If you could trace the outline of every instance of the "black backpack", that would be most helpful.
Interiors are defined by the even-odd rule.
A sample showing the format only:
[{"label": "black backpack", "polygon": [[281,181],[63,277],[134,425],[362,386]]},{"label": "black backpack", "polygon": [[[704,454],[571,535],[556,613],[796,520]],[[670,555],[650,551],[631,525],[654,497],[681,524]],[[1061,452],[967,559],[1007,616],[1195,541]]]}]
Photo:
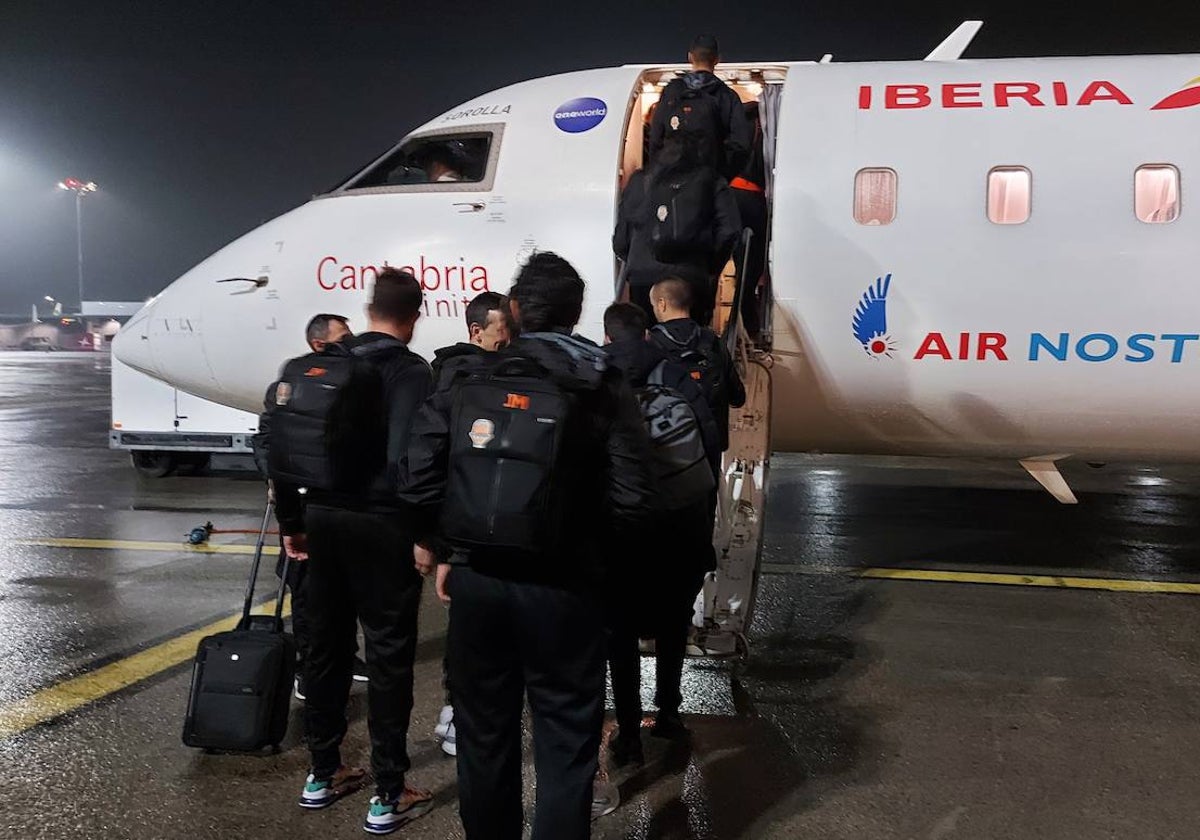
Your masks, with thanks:
[{"label": "black backpack", "polygon": [[656,325],[651,331],[651,337],[655,344],[668,353],[669,357],[687,370],[689,375],[702,389],[706,402],[713,411],[714,417],[718,417],[729,408],[728,384],[725,379],[725,374],[719,339],[713,331],[700,327],[688,342],[680,342],[662,325]]},{"label": "black backpack", "polygon": [[520,356],[498,355],[463,370],[454,384],[450,421],[446,495],[441,518],[442,533],[453,546],[510,550],[541,554],[559,547],[564,502],[557,486],[562,471],[562,438],[576,401],[540,364]]},{"label": "black backpack", "polygon": [[663,377],[664,360],[651,372],[646,385],[634,390],[651,445],[653,460],[652,468],[656,478],[658,509],[663,510],[676,510],[706,499],[716,484],[708,462],[699,422],[693,409],[678,391],[665,385]]},{"label": "black backpack", "polygon": [[714,207],[712,182],[709,169],[697,169],[675,175],[650,173],[645,180],[647,227],[652,255],[658,262],[671,264],[710,260],[714,246],[713,238]]},{"label": "black backpack", "polygon": [[724,130],[716,96],[705,88],[692,88],[680,82],[676,93],[658,107],[665,108],[665,136],[678,136],[696,149],[699,160],[713,166],[718,164],[723,143]]},{"label": "black backpack", "polygon": [[305,488],[332,491],[365,492],[386,467],[388,439],[387,416],[382,375],[367,357],[376,353],[405,348],[402,343],[392,338],[348,348],[332,344],[325,352],[311,354],[289,361],[268,395],[267,411],[270,439],[267,459],[268,473],[273,480]]}]

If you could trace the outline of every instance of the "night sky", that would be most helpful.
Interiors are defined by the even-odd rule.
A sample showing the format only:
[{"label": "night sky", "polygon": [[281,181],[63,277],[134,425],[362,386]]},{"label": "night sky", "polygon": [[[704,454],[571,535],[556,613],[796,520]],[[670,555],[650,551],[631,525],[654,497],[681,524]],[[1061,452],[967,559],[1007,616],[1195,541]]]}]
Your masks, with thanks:
[{"label": "night sky", "polygon": [[97,181],[102,191],[84,200],[86,295],[88,299],[144,299],[233,238],[340,181],[421,122],[483,92],[527,78],[595,66],[682,61],[692,34],[716,32],[727,60],[815,60],[828,51],[839,61],[920,58],[964,19],[980,17],[986,24],[967,57],[1200,52],[1199,2],[945,2],[840,3],[607,0],[600,2],[336,2],[72,2],[6,0],[0,7],[0,312],[25,312],[47,293],[74,305],[76,278],[73,197],[54,188],[60,177],[73,176]]}]

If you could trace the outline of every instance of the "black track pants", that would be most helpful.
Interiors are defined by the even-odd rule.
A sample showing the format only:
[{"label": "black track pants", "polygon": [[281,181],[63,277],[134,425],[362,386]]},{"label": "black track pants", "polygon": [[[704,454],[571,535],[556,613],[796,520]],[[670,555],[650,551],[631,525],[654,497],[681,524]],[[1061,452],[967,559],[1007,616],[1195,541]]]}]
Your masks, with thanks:
[{"label": "black track pants", "polygon": [[579,840],[590,837],[590,812],[604,707],[604,637],[602,613],[596,598],[553,586],[513,582],[481,574],[464,565],[454,567],[448,584],[452,600],[449,635],[450,680],[454,690],[460,809],[467,840],[518,840],[522,835],[521,719],[524,697],[528,696],[532,719],[537,787],[533,840]]},{"label": "black track pants", "polygon": [[368,717],[372,750],[371,765],[379,795],[393,797],[403,789],[410,763],[406,743],[413,701],[413,671],[422,580],[413,565],[412,542],[399,527],[395,517],[309,505],[306,516],[309,550],[306,587],[310,643],[306,672],[306,723],[314,775],[328,777],[341,765],[340,744],[347,727],[345,712],[352,678],[356,644],[356,618],[363,628],[368,677]]}]

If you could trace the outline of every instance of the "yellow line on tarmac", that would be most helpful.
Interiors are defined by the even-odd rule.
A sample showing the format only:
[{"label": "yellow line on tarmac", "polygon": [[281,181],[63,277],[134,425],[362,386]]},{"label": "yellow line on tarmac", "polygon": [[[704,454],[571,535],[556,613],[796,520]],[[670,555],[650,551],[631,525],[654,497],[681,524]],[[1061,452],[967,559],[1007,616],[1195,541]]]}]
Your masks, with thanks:
[{"label": "yellow line on tarmac", "polygon": [[[255,545],[237,544],[206,544],[197,546],[181,542],[96,539],[68,538],[35,538],[15,541],[17,545],[40,547],[171,552],[183,552],[207,554],[224,554],[253,555]],[[267,555],[277,555],[279,550],[277,545],[266,545],[263,553]]]},{"label": "yellow line on tarmac", "polygon": [[772,563],[763,565],[762,572],[768,574],[828,575],[841,574],[867,579],[1033,587],[1038,588],[1059,588],[1132,593],[1200,595],[1200,583],[1194,582],[1112,578],[1096,578],[1069,576],[934,570],[884,567],[872,567],[861,569],[837,568],[812,569],[797,565]]},{"label": "yellow line on tarmac", "polygon": [[1200,583],[1140,579],[1094,578],[1084,577],[948,571],[890,568],[867,568],[858,572],[856,576],[873,579],[939,582],[1095,590],[1132,593],[1159,593],[1200,595]]},{"label": "yellow line on tarmac", "polygon": [[[140,652],[38,691],[26,697],[0,705],[0,741],[16,736],[39,724],[47,722],[142,681],[193,658],[200,640],[206,636],[234,628],[240,616],[240,612],[201,628],[178,636]],[[256,612],[271,613],[275,607],[275,599],[257,608]],[[290,615],[290,606],[285,599],[284,616]]]}]

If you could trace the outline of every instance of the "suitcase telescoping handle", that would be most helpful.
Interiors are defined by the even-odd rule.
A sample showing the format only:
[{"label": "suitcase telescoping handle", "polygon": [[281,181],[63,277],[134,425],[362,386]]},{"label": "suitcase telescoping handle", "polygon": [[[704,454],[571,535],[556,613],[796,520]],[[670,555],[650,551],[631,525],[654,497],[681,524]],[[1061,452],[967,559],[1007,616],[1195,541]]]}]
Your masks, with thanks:
[{"label": "suitcase telescoping handle", "polygon": [[[251,612],[256,582],[260,567],[267,533],[274,511],[273,499],[268,499],[259,533],[257,539],[253,559],[245,594],[240,627],[247,628],[255,625]],[[282,628],[283,599],[290,559],[285,551],[283,559],[284,563],[281,573],[279,587],[276,600],[273,627]]]}]

